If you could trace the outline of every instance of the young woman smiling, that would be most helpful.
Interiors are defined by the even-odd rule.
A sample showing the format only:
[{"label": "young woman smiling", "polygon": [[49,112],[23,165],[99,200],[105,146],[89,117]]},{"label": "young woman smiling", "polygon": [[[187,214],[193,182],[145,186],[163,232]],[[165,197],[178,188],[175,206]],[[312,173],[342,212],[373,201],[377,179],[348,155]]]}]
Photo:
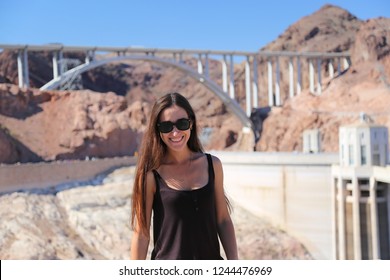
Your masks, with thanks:
[{"label": "young woman smiling", "polygon": [[153,250],[150,259],[222,259],[220,252],[219,239],[228,259],[237,259],[237,248],[234,228],[228,208],[228,202],[225,197],[223,185],[223,175],[222,164],[218,158],[204,152],[197,134],[197,124],[195,114],[187,99],[178,93],[169,93],[157,100],[152,109],[148,127],[141,146],[133,188],[131,221],[134,232],[131,244],[131,259],[146,259],[150,238],[150,230],[153,216]]}]

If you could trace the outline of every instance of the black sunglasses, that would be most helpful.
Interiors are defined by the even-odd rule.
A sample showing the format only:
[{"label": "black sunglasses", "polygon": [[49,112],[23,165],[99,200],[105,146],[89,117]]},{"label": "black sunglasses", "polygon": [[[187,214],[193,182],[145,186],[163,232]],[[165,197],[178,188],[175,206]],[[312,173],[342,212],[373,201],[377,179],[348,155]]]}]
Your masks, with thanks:
[{"label": "black sunglasses", "polygon": [[184,131],[190,128],[190,119],[182,118],[181,118],[174,123],[170,121],[166,121],[158,123],[157,126],[160,132],[163,133],[168,133],[172,131],[174,126],[179,130]]}]

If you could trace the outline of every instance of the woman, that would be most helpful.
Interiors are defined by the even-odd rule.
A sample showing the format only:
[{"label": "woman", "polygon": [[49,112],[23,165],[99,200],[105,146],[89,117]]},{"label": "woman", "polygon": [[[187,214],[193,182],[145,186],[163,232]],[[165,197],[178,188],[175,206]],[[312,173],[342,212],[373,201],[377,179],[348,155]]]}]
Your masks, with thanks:
[{"label": "woman", "polygon": [[145,133],[138,162],[134,183],[132,201],[132,225],[134,232],[131,247],[131,259],[146,259],[150,236],[151,215],[153,211],[153,235],[154,247],[150,259],[221,259],[218,237],[219,237],[228,259],[237,259],[237,248],[234,229],[228,209],[223,187],[223,175],[222,164],[217,157],[203,153],[203,149],[197,135],[197,126],[195,114],[187,99],[178,93],[170,93],[157,100],[153,107],[147,131]]}]

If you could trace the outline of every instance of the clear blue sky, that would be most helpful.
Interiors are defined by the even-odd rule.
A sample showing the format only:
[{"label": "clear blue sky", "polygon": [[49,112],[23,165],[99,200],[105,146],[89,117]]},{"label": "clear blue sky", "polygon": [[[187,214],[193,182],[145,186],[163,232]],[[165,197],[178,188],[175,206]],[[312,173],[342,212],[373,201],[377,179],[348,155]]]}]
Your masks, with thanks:
[{"label": "clear blue sky", "polygon": [[136,0],[14,0],[0,0],[0,44],[36,44],[59,43],[66,45],[97,46],[139,46],[157,48],[174,48],[255,51],[274,40],[291,25],[303,17],[311,14],[318,10],[326,3],[336,5],[349,11],[360,19],[364,20],[381,16],[390,18],[390,0],[347,0],[331,1],[309,0],[195,0],[162,0],[158,1]]}]

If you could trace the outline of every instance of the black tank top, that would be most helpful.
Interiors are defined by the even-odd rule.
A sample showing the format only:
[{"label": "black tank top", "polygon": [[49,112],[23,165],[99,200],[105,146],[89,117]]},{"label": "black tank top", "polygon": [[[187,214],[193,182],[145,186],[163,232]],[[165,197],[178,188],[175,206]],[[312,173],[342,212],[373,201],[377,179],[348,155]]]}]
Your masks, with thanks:
[{"label": "black tank top", "polygon": [[216,211],[214,191],[214,172],[211,155],[206,154],[208,163],[208,170],[209,176],[208,183],[203,187],[195,190],[187,191],[176,190],[169,187],[156,170],[153,171],[156,182],[156,190],[153,203],[153,224],[154,248],[151,255],[151,259],[180,259],[184,260],[195,259],[201,259],[210,260],[221,259],[219,241],[217,232]]}]

